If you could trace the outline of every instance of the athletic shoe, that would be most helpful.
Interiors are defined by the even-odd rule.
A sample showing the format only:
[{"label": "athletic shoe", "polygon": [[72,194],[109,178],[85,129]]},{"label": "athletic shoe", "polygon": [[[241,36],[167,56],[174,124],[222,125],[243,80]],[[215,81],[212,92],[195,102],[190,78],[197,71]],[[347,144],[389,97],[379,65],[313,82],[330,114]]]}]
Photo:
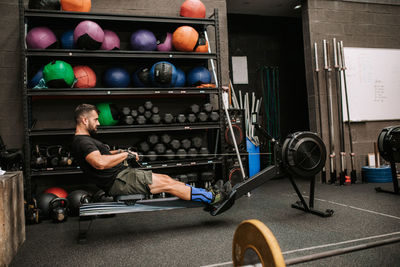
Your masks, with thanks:
[{"label": "athletic shoe", "polygon": [[232,191],[232,186],[230,182],[228,181],[224,184],[225,183],[221,180],[218,180],[211,191],[213,195],[213,201],[209,204],[214,207],[228,199]]}]

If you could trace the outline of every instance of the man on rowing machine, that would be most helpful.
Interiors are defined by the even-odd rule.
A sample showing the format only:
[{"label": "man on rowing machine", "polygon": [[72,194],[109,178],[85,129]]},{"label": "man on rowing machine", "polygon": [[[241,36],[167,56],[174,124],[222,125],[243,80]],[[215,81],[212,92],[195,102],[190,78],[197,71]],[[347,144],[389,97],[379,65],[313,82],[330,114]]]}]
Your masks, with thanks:
[{"label": "man on rowing machine", "polygon": [[76,131],[72,144],[72,151],[81,168],[97,186],[112,196],[135,194],[158,194],[164,192],[175,196],[181,199],[202,202],[213,207],[217,206],[229,197],[232,187],[229,181],[224,184],[222,180],[217,181],[213,188],[209,190],[193,187],[173,179],[167,175],[154,173],[149,170],[141,170],[130,167],[124,166],[123,162],[126,160],[138,160],[138,154],[134,152],[121,150],[116,150],[110,151],[109,147],[92,137],[97,133],[97,126],[100,125],[98,118],[99,111],[96,106],[88,104],[80,104],[75,110]]}]

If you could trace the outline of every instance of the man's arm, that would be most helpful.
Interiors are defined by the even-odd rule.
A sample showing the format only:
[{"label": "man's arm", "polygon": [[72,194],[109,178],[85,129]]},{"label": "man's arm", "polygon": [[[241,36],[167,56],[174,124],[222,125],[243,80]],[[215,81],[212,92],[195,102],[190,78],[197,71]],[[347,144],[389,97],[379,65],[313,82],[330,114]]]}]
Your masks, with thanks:
[{"label": "man's arm", "polygon": [[128,152],[124,152],[111,155],[103,155],[97,150],[88,154],[85,158],[85,159],[93,168],[101,170],[111,168],[117,165],[123,161],[128,157]]}]

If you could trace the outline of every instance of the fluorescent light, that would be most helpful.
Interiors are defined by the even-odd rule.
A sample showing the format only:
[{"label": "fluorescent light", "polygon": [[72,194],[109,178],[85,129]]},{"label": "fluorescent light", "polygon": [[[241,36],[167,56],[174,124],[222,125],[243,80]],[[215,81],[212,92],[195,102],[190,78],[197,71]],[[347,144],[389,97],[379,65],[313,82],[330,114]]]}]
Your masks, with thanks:
[{"label": "fluorescent light", "polygon": [[301,8],[301,4],[297,5],[293,8],[296,10]]}]

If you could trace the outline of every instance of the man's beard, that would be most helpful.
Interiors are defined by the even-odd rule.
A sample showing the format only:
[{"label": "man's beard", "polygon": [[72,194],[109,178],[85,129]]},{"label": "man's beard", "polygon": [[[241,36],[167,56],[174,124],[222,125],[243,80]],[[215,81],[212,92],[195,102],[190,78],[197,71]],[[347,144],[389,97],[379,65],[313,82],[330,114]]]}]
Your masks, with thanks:
[{"label": "man's beard", "polygon": [[96,127],[90,127],[88,130],[89,134],[92,136],[93,136],[97,135],[97,131]]}]

